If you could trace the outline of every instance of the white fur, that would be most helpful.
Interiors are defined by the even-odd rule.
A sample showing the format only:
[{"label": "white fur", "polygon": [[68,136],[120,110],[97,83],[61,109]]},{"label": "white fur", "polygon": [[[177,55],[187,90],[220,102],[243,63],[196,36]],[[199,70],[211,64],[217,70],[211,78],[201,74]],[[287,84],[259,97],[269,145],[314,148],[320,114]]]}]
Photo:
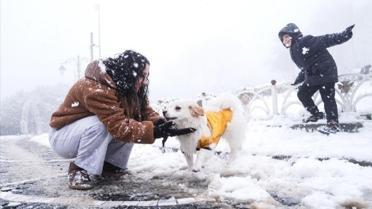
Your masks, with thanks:
[{"label": "white fur", "polygon": [[[205,115],[196,117],[192,116],[190,111],[190,107],[197,106],[197,103],[193,101],[177,101],[168,105],[165,110],[164,115],[167,118],[172,119],[175,123],[177,128],[187,128],[191,127],[197,129],[194,133],[178,136],[177,137],[180,143],[180,148],[186,159],[189,170],[198,171],[206,160],[214,153],[214,149],[218,144],[213,144],[209,146],[213,151],[202,149],[197,152],[196,150],[199,139],[203,136],[210,136],[211,134],[207,124],[207,119]],[[232,118],[225,131],[222,138],[226,139],[229,145],[231,153],[230,154],[230,161],[233,160],[241,149],[243,140],[246,138],[245,133],[246,121],[245,121],[243,109],[239,100],[234,95],[223,95],[207,102],[206,107],[203,107],[204,111],[218,111],[228,108],[232,110]],[[196,159],[194,161],[194,154],[197,153]]]}]

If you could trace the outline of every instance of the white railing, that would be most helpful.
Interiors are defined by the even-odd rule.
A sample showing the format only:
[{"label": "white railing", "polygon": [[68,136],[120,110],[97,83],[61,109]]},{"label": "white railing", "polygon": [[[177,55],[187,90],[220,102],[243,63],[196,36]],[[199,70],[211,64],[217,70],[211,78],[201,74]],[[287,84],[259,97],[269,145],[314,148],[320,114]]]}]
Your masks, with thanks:
[{"label": "white railing", "polygon": [[[294,105],[298,105],[302,106],[297,97],[297,91],[296,87],[292,86],[288,83],[277,84],[276,80],[272,80],[270,85],[263,86],[259,88],[242,89],[236,93],[242,102],[244,106],[247,115],[251,115],[260,110],[264,115],[263,119],[267,119],[271,118],[275,115],[285,114],[290,107]],[[336,101],[339,107],[339,111],[344,112],[357,112],[357,104],[366,97],[372,97],[372,72],[368,72],[366,73],[345,74],[339,76],[339,81],[336,85]],[[322,101],[318,92],[313,97],[315,104],[319,105]],[[367,86],[370,83],[370,87]],[[365,88],[361,87],[366,86]]]}]

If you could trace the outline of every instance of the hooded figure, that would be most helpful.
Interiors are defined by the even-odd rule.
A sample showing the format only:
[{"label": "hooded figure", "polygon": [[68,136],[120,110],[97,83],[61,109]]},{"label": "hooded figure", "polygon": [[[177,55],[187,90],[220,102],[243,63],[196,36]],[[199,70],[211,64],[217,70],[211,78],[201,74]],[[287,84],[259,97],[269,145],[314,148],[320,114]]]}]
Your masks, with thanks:
[{"label": "hooded figure", "polygon": [[335,91],[334,86],[337,81],[338,83],[338,75],[336,63],[327,48],[343,43],[350,39],[353,35],[352,30],[354,25],[347,28],[341,33],[329,34],[321,36],[314,36],[310,35],[304,36],[298,27],[293,23],[289,23],[279,31],[278,36],[283,45],[290,50],[290,55],[293,61],[298,67],[301,70],[293,84],[296,85],[303,82],[298,91],[298,97],[304,106],[311,114],[311,116],[303,122],[314,122],[324,117],[324,113],[320,112],[311,98],[318,89],[323,101],[327,119],[327,125],[334,128],[335,131],[338,131],[338,120],[337,105],[335,99]]},{"label": "hooded figure", "polygon": [[294,23],[290,23],[285,26],[285,27],[281,29],[278,35],[282,43],[283,43],[283,36],[286,34],[290,35],[294,41],[298,39],[303,36],[302,32],[299,29]]}]

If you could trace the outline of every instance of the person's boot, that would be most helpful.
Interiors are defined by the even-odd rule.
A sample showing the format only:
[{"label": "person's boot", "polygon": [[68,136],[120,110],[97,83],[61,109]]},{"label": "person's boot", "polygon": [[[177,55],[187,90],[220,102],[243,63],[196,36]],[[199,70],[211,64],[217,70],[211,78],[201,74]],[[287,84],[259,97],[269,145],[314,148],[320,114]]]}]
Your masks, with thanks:
[{"label": "person's boot", "polygon": [[124,175],[132,175],[130,171],[127,169],[123,169],[119,167],[112,165],[111,163],[105,162],[103,167],[102,176],[102,177],[107,178],[118,178]]},{"label": "person's boot", "polygon": [[333,120],[332,120],[328,122],[327,121],[327,126],[326,126],[328,129],[329,133],[336,133],[340,131],[340,127],[338,122]]},{"label": "person's boot", "polygon": [[323,112],[318,112],[314,114],[307,118],[303,120],[304,123],[313,122],[317,122],[319,120],[324,119],[324,117],[325,117]]},{"label": "person's boot", "polygon": [[93,188],[93,183],[88,174],[87,171],[79,167],[73,162],[71,162],[69,167],[68,174],[68,184],[69,188],[79,190],[88,190]]},{"label": "person's boot", "polygon": [[326,126],[321,127],[317,130],[320,131],[322,133],[324,133],[328,135],[330,134],[334,134],[340,131],[341,130],[338,122],[333,120],[329,121],[328,121]]}]

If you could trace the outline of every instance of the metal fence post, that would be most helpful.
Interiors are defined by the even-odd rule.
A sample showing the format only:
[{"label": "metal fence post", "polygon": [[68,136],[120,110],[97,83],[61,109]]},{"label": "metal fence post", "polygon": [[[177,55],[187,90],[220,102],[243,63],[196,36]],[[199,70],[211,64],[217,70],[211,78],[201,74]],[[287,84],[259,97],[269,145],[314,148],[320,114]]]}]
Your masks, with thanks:
[{"label": "metal fence post", "polygon": [[277,93],[276,80],[272,80],[271,83],[272,86],[271,87],[272,103],[273,115],[277,115],[279,114],[278,111],[278,104]]}]

